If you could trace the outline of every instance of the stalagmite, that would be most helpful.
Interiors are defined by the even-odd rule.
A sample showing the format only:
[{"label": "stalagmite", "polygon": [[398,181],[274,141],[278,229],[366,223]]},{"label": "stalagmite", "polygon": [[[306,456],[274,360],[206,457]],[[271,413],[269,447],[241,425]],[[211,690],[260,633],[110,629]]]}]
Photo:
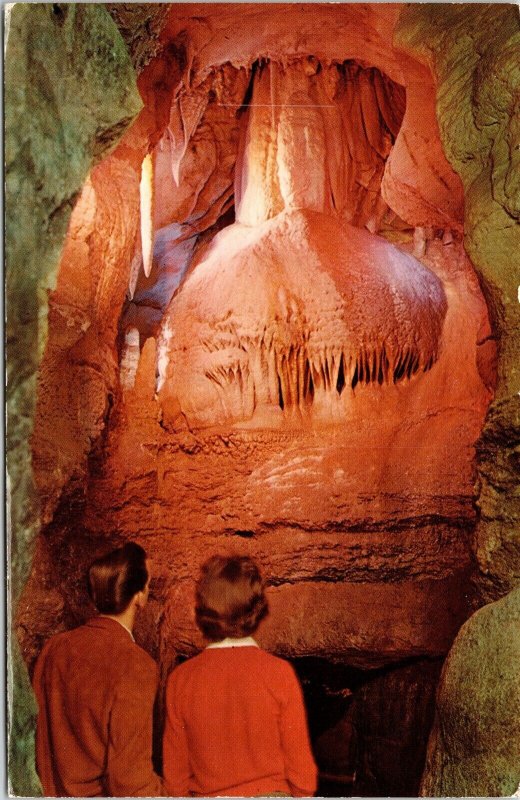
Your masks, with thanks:
[{"label": "stalagmite", "polygon": [[442,239],[443,245],[448,245],[452,244],[454,240],[453,233],[450,229],[445,229],[447,230],[444,230]]},{"label": "stalagmite", "polygon": [[415,227],[413,237],[414,248],[413,252],[415,257],[419,258],[425,255],[426,249],[426,233],[423,227],[417,226],[419,227]]},{"label": "stalagmite", "polygon": [[147,154],[143,160],[141,170],[140,193],[141,240],[142,248],[143,267],[146,278],[150,275],[152,264],[154,236],[153,207],[153,162],[151,154]]},{"label": "stalagmite", "polygon": [[140,342],[139,331],[135,328],[130,328],[126,331],[123,351],[120,368],[120,383],[123,390],[132,389],[134,385],[140,356]]}]

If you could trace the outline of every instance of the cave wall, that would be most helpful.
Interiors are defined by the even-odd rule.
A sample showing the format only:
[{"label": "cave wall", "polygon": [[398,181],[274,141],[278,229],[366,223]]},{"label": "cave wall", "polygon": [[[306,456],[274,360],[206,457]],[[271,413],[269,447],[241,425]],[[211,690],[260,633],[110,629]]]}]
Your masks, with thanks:
[{"label": "cave wall", "polygon": [[[91,170],[72,213],[66,241],[61,254],[56,285],[49,296],[50,334],[41,361],[34,431],[32,439],[33,464],[41,507],[41,522],[45,525],[51,520],[62,490],[70,482],[84,479],[88,455],[104,429],[119,383],[118,329],[120,312],[125,301],[132,265],[141,252],[140,235],[140,199],[139,190],[143,158],[164,126],[170,106],[172,89],[178,79],[178,66],[174,57],[168,54],[160,59],[152,59],[136,78],[143,107],[135,122],[111,154]],[[62,410],[55,420],[55,408]],[[56,447],[57,434],[60,446]]]},{"label": "cave wall", "polygon": [[493,335],[498,341],[498,377],[495,397],[489,409],[477,449],[479,515],[473,545],[479,569],[474,578],[481,603],[506,596],[476,612],[462,628],[447,659],[439,685],[435,717],[421,789],[423,796],[502,796],[517,793],[520,782],[516,705],[520,681],[517,668],[520,631],[518,623],[518,585],[520,573],[519,505],[518,501],[519,383],[518,365],[520,352],[518,286],[520,241],[518,167],[519,73],[516,55],[520,36],[517,11],[511,6],[478,7],[470,16],[463,8],[451,6],[445,12],[433,6],[409,7],[400,18],[395,41],[433,67],[438,84],[437,111],[445,153],[465,185],[465,247],[479,275],[492,320]]},{"label": "cave wall", "polygon": [[518,482],[518,450],[520,425],[518,398],[520,377],[518,368],[520,347],[518,288],[520,237],[518,218],[520,212],[518,126],[518,65],[515,58],[520,34],[516,9],[508,5],[472,7],[470,14],[462,7],[409,6],[399,19],[395,40],[398,46],[432,68],[437,82],[437,113],[441,138],[446,156],[463,182],[465,193],[464,246],[478,273],[491,316],[493,332],[485,346],[490,347],[495,337],[499,348],[497,387],[478,446],[478,498],[479,516],[474,547],[479,566],[477,582],[483,601],[493,600],[515,587],[520,579],[519,499],[515,488]]},{"label": "cave wall", "polygon": [[[206,178],[194,187],[201,204],[188,209],[188,225],[203,235],[197,242],[199,262],[217,226],[233,222],[205,212],[205,202],[225,215],[230,203],[229,176],[240,131],[225,138],[254,59],[260,8],[244,5],[231,51],[227,33],[233,8],[215,9],[209,26],[194,9],[144,9],[108,8],[120,26],[140,76],[139,87],[146,107],[117,150],[93,170],[75,208],[50,305],[51,335],[42,359],[33,462],[46,527],[17,621],[26,661],[31,662],[49,633],[80,622],[89,613],[78,565],[87,564],[94,551],[135,536],[154,553],[156,567],[151,602],[137,632],[141,642],[161,660],[164,674],[178,655],[185,656],[201,646],[187,613],[197,564],[214,548],[252,552],[271,575],[272,617],[264,634],[267,645],[288,656],[331,655],[367,669],[411,656],[442,656],[468,613],[467,587],[475,548],[482,568],[475,581],[484,600],[501,593],[516,582],[515,508],[511,493],[512,459],[508,450],[499,475],[495,465],[497,447],[513,441],[511,365],[516,346],[508,331],[518,306],[507,299],[511,286],[513,172],[490,174],[488,155],[494,147],[502,160],[510,132],[506,65],[498,127],[485,121],[480,132],[466,114],[463,133],[445,108],[463,107],[469,92],[465,85],[456,98],[437,90],[438,139],[433,86],[453,79],[453,61],[440,62],[438,52],[465,45],[465,69],[475,61],[473,41],[489,17],[502,34],[496,49],[502,54],[513,24],[509,10],[484,9],[451,19],[456,33],[471,28],[468,37],[444,31],[442,42],[428,38],[445,9],[351,6],[348,14],[328,6],[318,28],[311,8],[269,10],[276,35],[265,32],[264,54],[273,59],[281,53],[322,58],[366,58],[407,89],[407,121],[422,119],[397,141],[382,179],[382,196],[398,208],[404,226],[387,234],[454,285],[452,293],[471,298],[470,326],[459,323],[462,334],[478,343],[476,360],[460,378],[452,396],[471,406],[460,449],[460,418],[455,414],[445,435],[454,449],[424,470],[427,501],[419,513],[402,482],[402,464],[386,477],[385,502],[360,494],[353,508],[342,508],[333,495],[356,495],[347,479],[337,480],[345,445],[334,435],[281,431],[274,437],[241,431],[200,432],[176,423],[166,428],[155,396],[156,342],[149,337],[140,356],[134,388],[125,392],[117,379],[122,340],[118,323],[139,245],[136,218],[141,160],[153,146],[157,180],[163,130],[176,122],[172,96],[184,80],[204,98],[215,66],[222,72],[214,98],[231,100],[232,110],[225,113],[214,106],[188,144],[184,166],[188,182],[214,135],[225,149],[208,159]],[[482,515],[474,538],[473,446],[494,386],[494,336],[500,338],[499,381],[489,429],[480,444],[482,499],[493,512]],[[159,320],[164,312],[141,275],[133,288],[140,303],[126,320],[139,326],[151,307]],[[442,155],[443,149],[465,186],[465,248],[479,272],[493,322],[490,330],[480,291],[459,240],[463,228],[461,183]],[[369,424],[350,443],[350,461],[365,451],[374,432]],[[317,488],[291,504],[302,488],[299,468],[314,476]],[[170,203],[155,204],[163,230],[176,222]],[[23,526],[14,521],[12,531],[37,531],[41,522],[33,508]],[[192,250],[169,261],[165,246],[166,273],[185,268]],[[480,69],[477,82],[485,111],[492,101],[485,86],[489,71]],[[263,494],[274,487],[275,517],[266,520]],[[367,463],[380,477],[389,466],[375,454]],[[332,519],[320,496],[325,486],[336,508]],[[422,437],[409,430],[403,444],[414,449]],[[475,134],[461,155],[456,146],[469,130]],[[153,32],[150,50],[142,46],[141,29]],[[477,389],[472,402],[467,398],[464,374]],[[106,225],[118,233],[110,243],[100,234]],[[380,416],[380,400],[371,400],[373,417]],[[442,230],[443,239],[432,239],[431,226]],[[286,627],[287,607],[292,609],[293,628]],[[402,626],[403,608],[415,624]],[[429,624],[433,609],[439,612],[435,629]],[[34,330],[25,352],[34,354]],[[43,340],[29,372],[43,355]],[[445,362],[445,378],[458,368]],[[501,191],[490,201],[493,180]],[[23,287],[24,304],[35,290]],[[141,340],[159,329],[154,321]],[[429,437],[425,436],[423,454],[426,465]],[[414,489],[418,478],[413,468],[409,478]],[[184,33],[191,14],[191,38]],[[33,382],[27,406],[34,406]],[[326,441],[327,456],[317,470]],[[396,415],[401,399],[394,391]]]},{"label": "cave wall", "polygon": [[[142,106],[135,84],[135,75],[123,41],[110,17],[99,6],[71,5],[17,5],[6,12],[5,114],[6,248],[7,474],[8,534],[10,610],[15,607],[28,574],[34,550],[34,540],[40,528],[40,505],[31,470],[31,437],[36,399],[37,372],[47,339],[47,297],[56,280],[59,258],[72,209],[89,169],[111,150]],[[16,636],[9,641],[9,769],[11,790],[18,795],[38,794],[32,740],[35,713],[25,667],[18,650]]]}]

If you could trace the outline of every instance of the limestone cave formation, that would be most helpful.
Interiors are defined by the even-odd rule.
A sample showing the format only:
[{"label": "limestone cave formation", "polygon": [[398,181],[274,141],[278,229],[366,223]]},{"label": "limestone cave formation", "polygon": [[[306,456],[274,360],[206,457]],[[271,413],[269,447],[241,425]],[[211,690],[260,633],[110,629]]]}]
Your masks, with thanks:
[{"label": "limestone cave formation", "polygon": [[[193,588],[200,564],[213,553],[252,554],[267,576],[270,614],[259,633],[262,646],[293,661],[304,689],[322,796],[511,795],[520,783],[520,563],[518,474],[520,127],[517,11],[510,5],[431,4],[17,4],[6,12],[7,469],[10,530],[10,781],[16,795],[38,792],[32,764],[34,715],[28,678],[43,644],[52,633],[80,624],[93,613],[83,575],[93,557],[132,539],[144,545],[153,562],[152,594],[135,636],[159,663],[162,676],[204,646],[192,619]],[[470,710],[486,707],[472,728]],[[160,701],[155,719],[158,741],[162,723]]]}]

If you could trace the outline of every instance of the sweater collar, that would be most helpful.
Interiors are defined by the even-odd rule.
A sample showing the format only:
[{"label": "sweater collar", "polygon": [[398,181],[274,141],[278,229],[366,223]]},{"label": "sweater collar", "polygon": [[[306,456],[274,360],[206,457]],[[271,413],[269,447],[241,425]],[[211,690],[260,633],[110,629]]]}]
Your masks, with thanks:
[{"label": "sweater collar", "polygon": [[214,642],[208,645],[206,649],[234,648],[237,647],[259,647],[253,637],[249,636],[248,637],[236,638],[228,637],[218,642]]}]

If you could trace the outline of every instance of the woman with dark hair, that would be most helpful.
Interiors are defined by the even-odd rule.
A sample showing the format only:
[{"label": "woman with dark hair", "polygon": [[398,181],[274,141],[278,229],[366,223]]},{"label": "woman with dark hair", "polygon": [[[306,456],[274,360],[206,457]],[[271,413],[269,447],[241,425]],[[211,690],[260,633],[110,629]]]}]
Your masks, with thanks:
[{"label": "woman with dark hair", "polygon": [[301,689],[293,668],[289,663],[260,649],[252,637],[268,610],[263,581],[257,566],[250,558],[214,556],[204,563],[196,589],[196,622],[209,644],[200,654],[177,667],[169,676],[166,693],[166,724],[163,745],[163,766],[166,791],[172,796],[311,796],[316,788],[316,768],[311,752]]}]

